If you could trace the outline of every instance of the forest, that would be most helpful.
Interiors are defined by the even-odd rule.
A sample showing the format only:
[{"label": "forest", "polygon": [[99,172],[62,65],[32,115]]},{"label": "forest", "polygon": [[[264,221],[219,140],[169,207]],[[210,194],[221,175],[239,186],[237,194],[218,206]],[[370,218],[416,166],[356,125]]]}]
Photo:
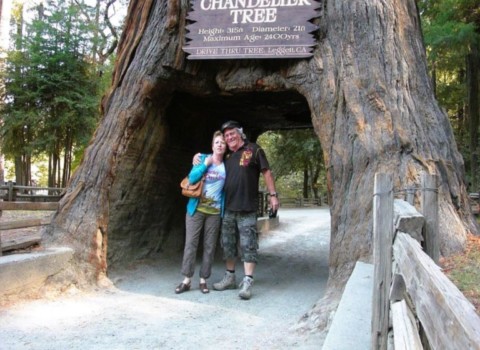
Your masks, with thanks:
[{"label": "forest", "polygon": [[[80,161],[83,151],[93,134],[101,114],[99,108],[101,97],[109,86],[115,53],[126,8],[125,2],[115,0],[103,1],[98,0],[92,5],[83,1],[29,2],[13,1],[10,13],[1,18],[10,18],[9,26],[1,25],[8,29],[9,45],[2,53],[1,72],[1,86],[2,98],[0,122],[2,126],[0,136],[0,183],[9,180],[21,185],[41,185],[51,187],[65,187],[73,171]],[[32,173],[33,165],[39,170]]]},{"label": "forest", "polygon": [[[39,185],[51,187],[64,187],[80,161],[101,117],[100,102],[110,86],[116,50],[128,4],[125,0],[69,0],[65,1],[33,2],[13,1],[12,9],[2,8],[2,20],[9,18],[8,26],[2,23],[2,28],[8,28],[8,33],[2,32],[2,36],[8,36],[8,47],[2,48],[0,75],[1,102],[0,109],[0,182],[13,181],[20,185]],[[469,192],[478,192],[480,188],[479,168],[480,70],[480,3],[476,0],[418,0],[417,4],[421,19],[425,50],[432,86],[439,104],[448,114],[458,147],[465,164],[465,178]],[[286,197],[316,198],[326,191],[325,171],[321,146],[312,128],[295,130],[271,130],[261,135],[257,141],[266,149],[276,179],[278,192]]]}]

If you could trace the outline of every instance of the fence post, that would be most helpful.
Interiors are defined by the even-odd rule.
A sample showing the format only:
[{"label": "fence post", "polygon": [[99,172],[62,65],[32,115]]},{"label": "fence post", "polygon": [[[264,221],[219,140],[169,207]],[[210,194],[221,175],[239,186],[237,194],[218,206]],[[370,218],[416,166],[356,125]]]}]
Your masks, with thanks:
[{"label": "fence post", "polygon": [[[7,197],[6,195],[5,200],[9,200],[11,191],[9,190],[11,190],[11,186],[13,186],[13,184],[12,182],[8,182],[8,188]],[[2,252],[1,235],[0,236],[0,256],[2,256],[3,252]],[[2,212],[0,209],[0,216],[2,216]]]},{"label": "fence post", "polygon": [[413,188],[407,188],[406,195],[406,201],[413,206],[414,204],[415,189]]},{"label": "fence post", "polygon": [[13,201],[13,183],[14,182],[10,181],[7,183],[8,187],[8,195],[7,197],[9,202]]},{"label": "fence post", "polygon": [[387,349],[389,320],[389,292],[392,276],[392,251],[394,226],[393,219],[394,215],[393,208],[393,184],[392,175],[388,174],[376,173],[375,178],[373,198],[373,234],[374,244],[373,248],[374,262],[374,285],[372,303],[372,349]]},{"label": "fence post", "polygon": [[426,253],[438,266],[440,254],[438,235],[439,224],[438,223],[438,197],[437,176],[424,173],[422,173],[422,213],[425,218],[424,234],[425,248]]}]

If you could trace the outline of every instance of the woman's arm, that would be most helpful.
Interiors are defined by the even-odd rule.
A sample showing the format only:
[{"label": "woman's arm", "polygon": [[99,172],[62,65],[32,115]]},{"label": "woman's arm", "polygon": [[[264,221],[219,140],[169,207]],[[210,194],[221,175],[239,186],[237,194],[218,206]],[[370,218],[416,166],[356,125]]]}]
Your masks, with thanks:
[{"label": "woman's arm", "polygon": [[192,185],[198,182],[206,172],[211,162],[209,162],[209,158],[211,158],[211,156],[205,154],[201,154],[200,159],[201,163],[198,164],[193,166],[188,176],[189,181]]}]

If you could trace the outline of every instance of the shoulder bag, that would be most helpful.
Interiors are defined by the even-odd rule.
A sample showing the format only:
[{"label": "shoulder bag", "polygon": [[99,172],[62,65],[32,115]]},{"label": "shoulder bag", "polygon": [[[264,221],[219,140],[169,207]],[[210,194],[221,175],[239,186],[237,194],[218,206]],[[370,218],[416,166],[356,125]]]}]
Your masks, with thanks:
[{"label": "shoulder bag", "polygon": [[182,190],[182,195],[183,195],[187,197],[197,198],[201,197],[203,189],[205,177],[203,176],[200,181],[194,184],[190,184],[187,176],[181,181],[180,186]]}]

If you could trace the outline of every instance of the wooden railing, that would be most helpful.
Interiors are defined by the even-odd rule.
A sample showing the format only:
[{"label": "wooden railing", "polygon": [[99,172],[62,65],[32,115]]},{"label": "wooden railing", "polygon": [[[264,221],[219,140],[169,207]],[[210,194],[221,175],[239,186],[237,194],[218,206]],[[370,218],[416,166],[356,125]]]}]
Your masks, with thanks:
[{"label": "wooden railing", "polygon": [[[438,232],[438,218],[437,177],[429,175],[423,175],[421,191],[422,215],[417,211],[414,206],[404,200],[394,199],[392,175],[376,174],[374,196],[374,290],[372,302],[372,349],[382,349],[392,348],[388,340],[393,338],[393,349],[480,349],[480,318],[476,313],[474,307],[450,280],[442,272],[437,264],[439,259]],[[393,332],[393,337],[389,337],[389,332]]]},{"label": "wooden railing", "polygon": [[[279,199],[281,208],[293,208],[312,207],[326,205],[327,203],[326,198],[322,195],[318,198],[304,198],[282,197],[280,193]],[[258,200],[259,201],[258,205],[257,216],[261,217],[272,214],[268,212],[269,196],[268,192],[259,191]]]},{"label": "wooden railing", "polygon": [[[5,185],[0,186],[0,215],[2,211],[11,210],[15,211],[19,210],[28,211],[54,211],[58,209],[58,202],[61,197],[63,189],[59,188],[38,187],[30,186],[20,186],[14,185],[11,181]],[[50,218],[35,218],[24,218],[20,220],[16,220],[0,222],[0,231],[25,228],[50,224]],[[3,243],[0,235],[0,257],[4,251],[25,248],[35,244],[39,243],[40,239],[37,234],[30,237],[23,237],[21,240],[9,241]]]},{"label": "wooden railing", "polygon": [[64,188],[36,187],[38,186],[22,186],[16,185],[12,182],[9,182],[4,185],[0,185],[0,199],[3,199],[3,201],[13,202],[17,201],[40,202],[57,202],[61,197]]},{"label": "wooden railing", "polygon": [[480,193],[476,192],[478,193],[469,193],[469,197],[471,209],[473,214],[476,215],[480,215]]},{"label": "wooden railing", "polygon": [[280,206],[283,207],[293,207],[297,208],[306,207],[310,207],[326,205],[327,203],[326,199],[322,196],[319,198],[285,198],[281,197],[280,200]]}]

